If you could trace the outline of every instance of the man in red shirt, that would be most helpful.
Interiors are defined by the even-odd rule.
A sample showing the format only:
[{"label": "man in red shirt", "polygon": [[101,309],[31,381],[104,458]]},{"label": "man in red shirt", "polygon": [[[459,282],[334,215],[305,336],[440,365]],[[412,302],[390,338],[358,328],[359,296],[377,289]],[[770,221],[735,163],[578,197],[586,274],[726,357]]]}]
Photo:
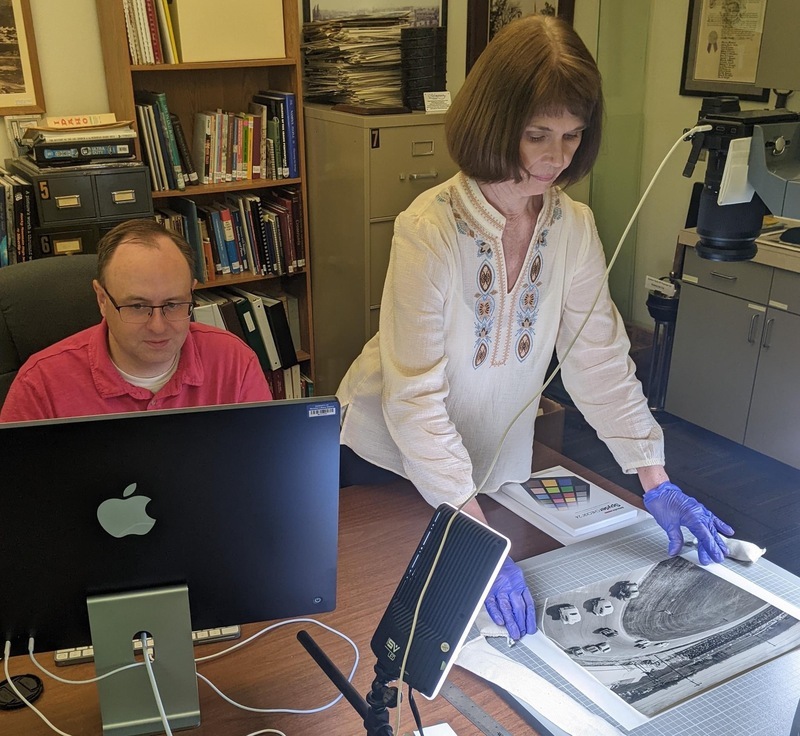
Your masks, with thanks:
[{"label": "man in red shirt", "polygon": [[151,220],[132,220],[116,226],[98,243],[98,275],[93,284],[103,322],[69,337],[31,356],[18,372],[0,412],[0,421],[7,422],[271,400],[271,393],[255,353],[234,334],[218,328],[191,322],[194,254],[187,241]]}]

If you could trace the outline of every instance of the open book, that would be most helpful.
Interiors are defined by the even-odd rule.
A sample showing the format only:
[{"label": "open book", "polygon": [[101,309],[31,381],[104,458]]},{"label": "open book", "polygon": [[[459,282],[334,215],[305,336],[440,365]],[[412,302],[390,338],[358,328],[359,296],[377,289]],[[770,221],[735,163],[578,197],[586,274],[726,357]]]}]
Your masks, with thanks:
[{"label": "open book", "polygon": [[534,525],[539,519],[543,519],[571,535],[576,536],[599,530],[606,526],[618,526],[620,521],[636,519],[637,509],[620,498],[560,466],[556,466],[536,473],[523,483],[505,483],[495,495],[495,499]]}]

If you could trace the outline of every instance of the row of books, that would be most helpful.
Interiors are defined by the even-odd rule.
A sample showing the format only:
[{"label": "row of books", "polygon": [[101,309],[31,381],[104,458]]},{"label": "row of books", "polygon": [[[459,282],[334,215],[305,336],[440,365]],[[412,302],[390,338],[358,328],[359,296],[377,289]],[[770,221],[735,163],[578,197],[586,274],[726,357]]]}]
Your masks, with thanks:
[{"label": "row of books", "polygon": [[247,288],[231,287],[202,290],[195,294],[195,320],[226,329],[238,335],[251,347],[258,357],[275,399],[299,398],[313,395],[313,382],[301,372],[297,351],[301,349],[299,301],[295,296],[262,284],[253,284]]},{"label": "row of books", "polygon": [[130,56],[132,64],[150,64],[173,63],[178,62],[178,54],[171,16],[169,10],[169,0],[123,0],[123,4]]},{"label": "row of books", "polygon": [[33,246],[33,228],[35,224],[35,210],[33,186],[29,181],[0,167],[0,267],[32,260],[35,256]]},{"label": "row of books", "polygon": [[253,95],[247,112],[233,112],[220,109],[196,112],[191,145],[178,116],[170,111],[165,92],[138,89],[135,93],[136,110],[142,152],[150,169],[154,191],[185,190],[187,185],[220,183],[240,180],[298,178],[299,164],[296,100],[293,93],[267,89]]},{"label": "row of books", "polygon": [[169,229],[180,233],[194,248],[197,263],[196,278],[202,282],[213,281],[217,276],[244,273],[266,276],[278,276],[300,272],[306,266],[302,201],[298,187],[278,187],[259,194],[252,192],[226,194],[224,201],[201,205],[189,198],[183,197],[172,199],[169,206],[155,210],[156,219]]}]

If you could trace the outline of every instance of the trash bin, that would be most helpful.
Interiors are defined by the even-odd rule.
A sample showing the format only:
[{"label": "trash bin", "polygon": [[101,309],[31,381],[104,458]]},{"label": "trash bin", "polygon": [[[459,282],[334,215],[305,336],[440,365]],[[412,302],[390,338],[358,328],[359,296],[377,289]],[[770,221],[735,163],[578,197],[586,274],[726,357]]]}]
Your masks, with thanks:
[{"label": "trash bin", "polygon": [[653,288],[649,290],[646,303],[649,313],[655,322],[648,386],[648,405],[651,410],[661,411],[664,407],[678,306],[680,283],[671,277],[663,277],[659,280],[664,282],[664,290],[659,289],[658,282],[653,282]]}]

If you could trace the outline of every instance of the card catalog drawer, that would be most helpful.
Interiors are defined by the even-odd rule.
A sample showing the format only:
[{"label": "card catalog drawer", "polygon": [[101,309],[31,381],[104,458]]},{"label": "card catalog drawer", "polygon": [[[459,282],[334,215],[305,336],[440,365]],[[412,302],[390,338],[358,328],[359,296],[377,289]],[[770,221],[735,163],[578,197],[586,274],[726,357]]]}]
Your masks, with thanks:
[{"label": "card catalog drawer", "polygon": [[96,218],[97,215],[92,185],[92,177],[85,175],[53,176],[43,177],[34,183],[40,221],[42,225],[59,223]]},{"label": "card catalog drawer", "polygon": [[125,218],[149,215],[151,211],[150,190],[148,178],[145,171],[133,171],[110,174],[97,175],[95,179],[98,201],[99,213],[101,217]]}]

